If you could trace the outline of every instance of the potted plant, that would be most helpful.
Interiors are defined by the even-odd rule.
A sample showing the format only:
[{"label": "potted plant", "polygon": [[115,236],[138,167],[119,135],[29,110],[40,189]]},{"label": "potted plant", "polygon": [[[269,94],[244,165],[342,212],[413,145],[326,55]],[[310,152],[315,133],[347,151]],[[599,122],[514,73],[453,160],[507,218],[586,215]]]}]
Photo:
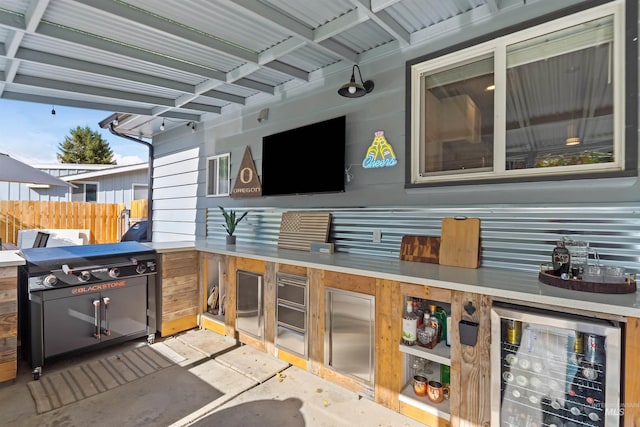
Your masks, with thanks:
[{"label": "potted plant", "polygon": [[219,206],[220,210],[221,210],[224,217],[225,222],[223,225],[228,235],[226,237],[226,244],[235,244],[236,240],[236,236],[234,236],[235,229],[238,223],[243,219],[244,219],[248,212],[245,212],[240,216],[238,218],[236,212],[232,210],[226,211],[223,206]]}]

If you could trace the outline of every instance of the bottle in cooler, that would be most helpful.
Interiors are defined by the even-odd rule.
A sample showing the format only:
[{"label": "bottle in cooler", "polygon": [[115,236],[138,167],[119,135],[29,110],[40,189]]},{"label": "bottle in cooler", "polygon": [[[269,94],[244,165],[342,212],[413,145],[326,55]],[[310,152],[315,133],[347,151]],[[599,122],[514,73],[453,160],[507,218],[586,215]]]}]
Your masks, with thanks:
[{"label": "bottle in cooler", "polygon": [[[492,362],[492,426],[503,427],[519,426],[558,427],[580,426],[599,427],[618,427],[621,416],[605,409],[610,407],[618,408],[620,403],[620,366],[621,328],[619,322],[513,305],[494,303],[491,322],[492,334],[491,348]],[[516,322],[521,322],[522,331],[518,345],[516,338]]]}]

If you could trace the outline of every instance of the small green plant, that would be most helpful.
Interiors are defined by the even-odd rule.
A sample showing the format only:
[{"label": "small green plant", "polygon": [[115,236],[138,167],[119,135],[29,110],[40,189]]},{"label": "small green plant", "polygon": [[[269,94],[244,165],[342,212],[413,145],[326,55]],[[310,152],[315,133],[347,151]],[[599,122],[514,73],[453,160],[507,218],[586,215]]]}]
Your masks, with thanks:
[{"label": "small green plant", "polygon": [[223,226],[227,232],[229,236],[233,236],[233,234],[238,223],[243,219],[244,219],[248,212],[244,212],[240,217],[237,217],[236,212],[232,210],[227,211],[221,206],[219,206],[220,210],[221,210],[225,220],[225,224]]}]

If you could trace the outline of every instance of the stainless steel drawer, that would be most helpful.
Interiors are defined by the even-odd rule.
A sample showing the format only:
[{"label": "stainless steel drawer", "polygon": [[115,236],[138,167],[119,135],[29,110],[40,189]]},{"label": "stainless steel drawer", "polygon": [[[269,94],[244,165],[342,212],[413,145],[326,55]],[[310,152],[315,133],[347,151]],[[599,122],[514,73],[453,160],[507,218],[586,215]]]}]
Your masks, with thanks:
[{"label": "stainless steel drawer", "polygon": [[305,333],[300,333],[288,328],[282,326],[278,326],[277,331],[277,347],[285,349],[298,354],[306,358],[307,341]]},{"label": "stainless steel drawer", "polygon": [[279,300],[298,305],[302,307],[306,307],[306,281],[295,281],[289,278],[291,276],[278,276],[277,298]]},{"label": "stainless steel drawer", "polygon": [[297,330],[298,332],[305,333],[306,331],[306,311],[284,305],[279,304],[277,308],[278,312],[277,314],[278,324]]}]

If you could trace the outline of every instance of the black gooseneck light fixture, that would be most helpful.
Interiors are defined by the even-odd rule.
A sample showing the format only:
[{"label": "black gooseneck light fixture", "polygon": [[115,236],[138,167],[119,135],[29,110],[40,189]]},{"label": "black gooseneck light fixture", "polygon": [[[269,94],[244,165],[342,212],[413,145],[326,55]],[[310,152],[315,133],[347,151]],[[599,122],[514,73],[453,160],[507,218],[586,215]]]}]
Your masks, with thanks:
[{"label": "black gooseneck light fixture", "polygon": [[[338,89],[338,94],[344,97],[353,98],[361,97],[371,92],[374,88],[374,82],[371,80],[363,81],[360,69],[357,64],[353,66],[351,78],[349,83],[345,84]],[[355,71],[357,68],[360,80],[360,83],[356,82],[355,77]]]}]

